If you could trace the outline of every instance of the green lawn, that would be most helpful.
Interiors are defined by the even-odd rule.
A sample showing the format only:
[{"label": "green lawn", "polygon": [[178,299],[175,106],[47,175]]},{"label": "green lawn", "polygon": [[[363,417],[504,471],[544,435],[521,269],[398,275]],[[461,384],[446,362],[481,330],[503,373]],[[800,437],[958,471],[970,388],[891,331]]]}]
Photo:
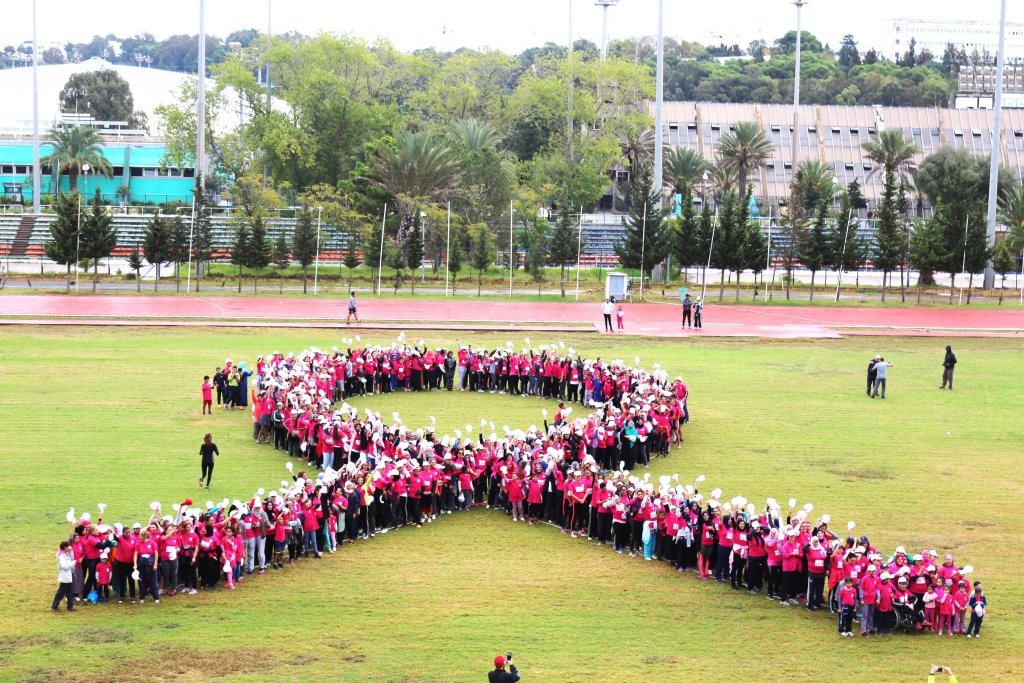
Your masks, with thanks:
[{"label": "green lawn", "polygon": [[[760,504],[768,496],[814,503],[814,514],[829,513],[839,528],[850,518],[880,546],[936,547],[974,565],[991,603],[981,641],[926,636],[839,640],[832,618],[740,594],[560,534],[551,527],[530,528],[481,509],[344,548],[335,556],[250,580],[236,591],[173,598],[142,607],[103,605],[57,616],[46,611],[56,583],[53,550],[66,533],[65,513],[108,503],[107,521],[143,519],[150,503],[245,497],[258,487],[274,488],[287,474],[281,455],[251,443],[249,418],[243,413],[199,415],[198,384],[226,357],[253,361],[259,353],[337,344],[330,336],[293,330],[91,329],[18,328],[0,330],[0,501],[0,680],[206,680],[481,681],[492,656],[511,648],[529,681],[828,680],[922,680],[933,662],[952,665],[963,681],[1020,680],[1024,591],[1018,581],[1024,472],[1020,469],[1024,397],[1020,371],[1024,340],[957,340],[957,390],[938,391],[943,339],[858,338],[836,341],[615,340],[611,350],[589,335],[564,339],[585,353],[658,362],[690,384],[692,420],[684,449],[651,466],[652,475],[678,472],[684,482],[705,473],[707,490],[721,485],[726,500],[739,493]],[[439,427],[453,429],[486,416],[500,426],[540,423],[540,400],[448,393],[363,399],[356,405],[399,412],[410,427],[437,417]],[[863,366],[878,351],[895,362],[886,402],[863,395]],[[210,493],[196,491],[199,438],[209,429],[223,452]],[[507,335],[478,335],[471,342],[504,346]],[[452,341],[441,331],[430,342]]]}]

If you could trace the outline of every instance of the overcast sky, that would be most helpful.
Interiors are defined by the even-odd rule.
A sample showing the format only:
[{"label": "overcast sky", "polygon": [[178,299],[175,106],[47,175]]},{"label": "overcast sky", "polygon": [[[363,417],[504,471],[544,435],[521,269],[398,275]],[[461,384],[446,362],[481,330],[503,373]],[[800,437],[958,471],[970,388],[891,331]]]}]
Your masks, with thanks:
[{"label": "overcast sky", "polygon": [[[320,31],[349,32],[366,37],[385,36],[404,51],[430,46],[441,48],[489,46],[512,52],[549,41],[565,44],[568,34],[568,0],[272,0],[274,4],[273,32],[294,30],[308,34]],[[198,0],[39,0],[39,42],[88,41],[94,34],[126,36],[146,31],[161,39],[171,35],[198,32]],[[835,46],[846,32],[855,34],[862,51],[873,45],[885,53],[888,45],[885,19],[898,16],[959,20],[998,20],[999,0],[980,0],[966,4],[960,0],[863,0],[854,3],[837,0],[811,0],[803,10],[803,27]],[[704,42],[718,41],[747,43],[756,37],[770,41],[794,27],[796,9],[786,0],[665,0],[666,35]],[[267,0],[207,0],[207,33],[223,37],[235,29],[254,28],[267,29]],[[610,10],[609,33],[611,38],[656,34],[657,0],[622,0]],[[0,44],[15,44],[31,39],[31,0],[11,0],[4,2]],[[574,9],[574,35],[600,43],[601,11],[592,0],[572,0]],[[1024,1],[1010,0],[1008,20],[1024,22]]]}]

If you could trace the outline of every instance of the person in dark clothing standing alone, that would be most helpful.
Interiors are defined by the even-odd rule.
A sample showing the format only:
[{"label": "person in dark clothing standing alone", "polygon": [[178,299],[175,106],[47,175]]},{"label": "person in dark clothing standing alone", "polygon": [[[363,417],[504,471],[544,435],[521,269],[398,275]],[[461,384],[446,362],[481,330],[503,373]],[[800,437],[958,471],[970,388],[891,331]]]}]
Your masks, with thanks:
[{"label": "person in dark clothing standing alone", "polygon": [[871,396],[877,373],[875,365],[881,359],[880,355],[877,355],[869,361],[867,372],[867,388],[866,392],[869,397]]},{"label": "person in dark clothing standing alone", "polygon": [[[489,683],[513,683],[520,680],[520,676],[515,666],[511,660],[510,652],[508,657],[499,655],[494,658],[494,663],[495,669],[488,673],[488,679]],[[506,661],[509,667],[509,671],[505,670]]]},{"label": "person in dark clothing standing alone", "polygon": [[689,294],[686,294],[683,300],[683,314],[681,327],[685,328],[689,322],[692,328],[692,310],[693,302]]},{"label": "person in dark clothing standing alone", "polygon": [[219,455],[219,451],[216,445],[212,441],[212,434],[206,433],[200,448],[201,462],[201,476],[199,480],[200,487],[203,487],[203,480],[206,480],[205,487],[208,491],[214,467],[214,456]]},{"label": "person in dark clothing standing alone", "polygon": [[945,348],[945,355],[943,365],[942,385],[940,389],[947,389],[947,381],[949,390],[953,390],[953,382],[954,368],[958,360],[948,344]]},{"label": "person in dark clothing standing alone", "polygon": [[219,406],[223,403],[227,404],[227,380],[222,369],[218,367],[213,378],[213,383],[215,387],[217,396],[217,405]]}]

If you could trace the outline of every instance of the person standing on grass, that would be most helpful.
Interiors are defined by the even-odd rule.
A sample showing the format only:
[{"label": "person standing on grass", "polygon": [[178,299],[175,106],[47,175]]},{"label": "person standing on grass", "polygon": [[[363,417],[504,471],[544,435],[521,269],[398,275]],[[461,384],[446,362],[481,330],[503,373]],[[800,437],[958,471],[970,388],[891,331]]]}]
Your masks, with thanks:
[{"label": "person standing on grass", "polygon": [[954,368],[957,362],[957,359],[951,348],[950,344],[945,347],[945,354],[943,362],[943,367],[942,384],[939,389],[946,389],[948,384],[948,389],[953,390],[953,380]]},{"label": "person standing on grass", "polygon": [[[488,683],[514,683],[520,680],[520,675],[512,661],[511,656],[498,655],[494,659],[494,669],[488,673]],[[506,662],[510,670],[505,670]]]},{"label": "person standing on grass", "polygon": [[55,595],[50,608],[52,612],[57,612],[61,601],[66,599],[67,611],[72,612],[77,611],[73,604],[73,571],[75,567],[75,560],[71,545],[68,541],[62,541],[56,556],[58,571],[58,589]]},{"label": "person standing on grass", "polygon": [[867,380],[866,393],[870,398],[874,386],[877,373],[875,366],[881,359],[881,355],[877,355],[870,360],[867,369]]},{"label": "person standing on grass", "polygon": [[355,318],[356,323],[360,322],[357,312],[357,300],[355,291],[351,291],[348,301],[348,315],[346,320],[346,324],[349,324],[352,318]]},{"label": "person standing on grass", "polygon": [[226,373],[222,371],[222,369],[218,367],[213,378],[213,383],[216,389],[217,399],[217,405],[221,407],[222,403],[226,405],[228,401],[227,394],[227,380]]},{"label": "person standing on grass", "polygon": [[210,376],[205,376],[201,386],[202,402],[202,414],[212,414],[212,397],[213,385],[210,381]]},{"label": "person standing on grass", "polygon": [[681,327],[685,328],[689,322],[692,329],[692,313],[693,301],[688,293],[686,294],[683,300],[683,314]]},{"label": "person standing on grass", "polygon": [[609,332],[613,332],[612,319],[612,314],[614,310],[614,305],[613,300],[610,298],[603,302],[602,307],[602,311],[604,322],[604,331]]},{"label": "person standing on grass", "polygon": [[212,441],[212,434],[208,433],[205,435],[199,451],[201,458],[201,475],[199,479],[199,485],[202,489],[204,477],[206,481],[204,489],[209,490],[210,483],[214,466],[214,457],[219,455],[219,451],[216,445]]},{"label": "person standing on grass", "polygon": [[881,391],[881,398],[885,399],[887,375],[887,369],[893,366],[893,363],[886,361],[881,356],[874,366],[875,376],[874,388],[870,398],[876,398],[879,394],[879,388]]}]

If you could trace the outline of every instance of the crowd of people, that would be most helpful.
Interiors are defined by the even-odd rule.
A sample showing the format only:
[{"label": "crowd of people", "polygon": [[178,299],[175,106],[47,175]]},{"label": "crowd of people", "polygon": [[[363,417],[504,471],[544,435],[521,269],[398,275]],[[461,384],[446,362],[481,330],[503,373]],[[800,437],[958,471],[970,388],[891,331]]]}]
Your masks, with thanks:
[{"label": "crowd of people", "polygon": [[[153,600],[215,588],[222,582],[231,590],[251,576],[338,552],[344,546],[478,507],[500,510],[515,522],[556,524],[567,537],[594,542],[622,555],[667,563],[676,569],[793,607],[815,610],[834,604],[841,634],[851,636],[855,617],[863,635],[888,633],[895,604],[913,610],[915,630],[979,636],[987,602],[979,582],[967,586],[972,568],[958,566],[951,555],[925,549],[914,555],[901,546],[884,556],[865,536],[842,538],[831,530],[829,516],[812,517],[813,506],[767,499],[760,508],[739,495],[727,501],[718,487],[704,495],[702,475],[684,485],[678,475],[653,478],[642,471],[654,459],[682,447],[684,426],[689,420],[687,386],[656,365],[649,371],[623,360],[587,359],[562,343],[486,349],[460,345],[450,349],[408,344],[402,335],[391,346],[362,346],[358,337],[330,350],[260,356],[251,372],[252,438],[284,453],[290,477],[268,492],[261,488],[243,499],[176,503],[169,514],[155,501],[146,523],[106,525],[101,504],[98,519],[70,510],[71,533],[58,555],[61,588],[52,604],[90,602]],[[489,392],[556,400],[558,408],[527,429],[497,428],[487,419],[442,436],[434,423],[413,429],[394,412],[389,421],[368,408],[361,413],[346,401],[366,394],[433,390]],[[205,486],[210,486],[205,454],[216,450],[208,434],[203,443]],[[244,365],[227,360],[217,374],[239,374]],[[239,405],[238,395],[217,393],[219,404]]]}]

